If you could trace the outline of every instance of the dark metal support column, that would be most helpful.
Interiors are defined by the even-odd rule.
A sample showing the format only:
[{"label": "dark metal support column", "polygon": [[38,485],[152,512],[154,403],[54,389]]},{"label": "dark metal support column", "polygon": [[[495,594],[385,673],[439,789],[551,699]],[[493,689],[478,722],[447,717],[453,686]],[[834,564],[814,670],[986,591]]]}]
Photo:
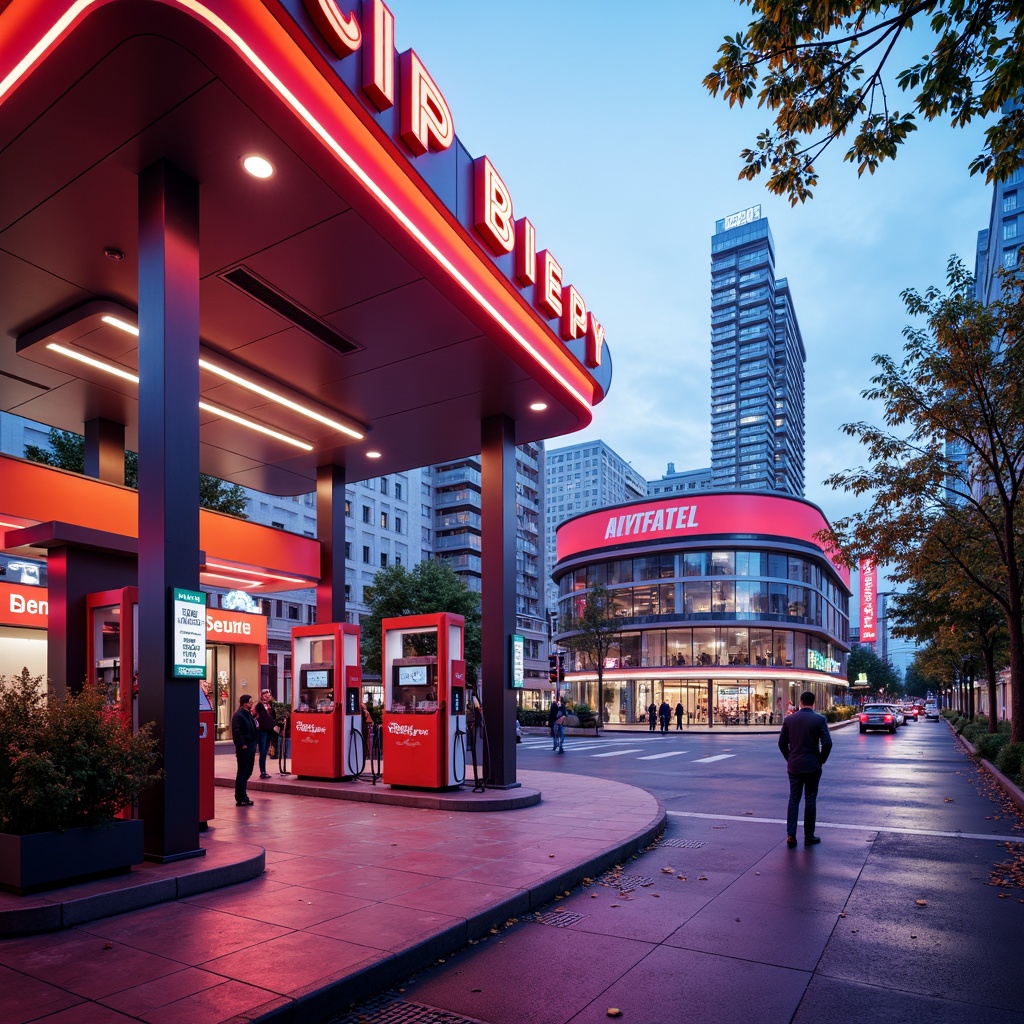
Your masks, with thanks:
[{"label": "dark metal support column", "polygon": [[345,574],[345,469],[335,465],[326,465],[317,468],[317,536],[320,543],[320,580],[316,592],[317,622],[322,623],[342,623],[346,621]]},{"label": "dark metal support column", "polygon": [[144,822],[146,858],[163,862],[204,854],[199,842],[199,687],[197,681],[172,679],[172,587],[199,589],[199,185],[163,160],[146,169],[139,177],[139,328],[139,722],[152,722],[162,751],[163,781],[146,791],[139,803]]},{"label": "dark metal support column", "polygon": [[713,679],[708,679],[707,684],[707,689],[708,727],[713,729],[714,723],[714,683]]},{"label": "dark metal support column", "polygon": [[120,485],[124,485],[125,425],[97,417],[85,422],[84,469],[85,475],[104,481]]},{"label": "dark metal support column", "polygon": [[510,642],[516,626],[516,466],[514,421],[505,416],[495,416],[482,421],[482,480],[481,511],[482,555],[482,708],[487,728],[488,748],[485,766],[487,785],[496,788],[516,788],[515,695],[511,687]]}]

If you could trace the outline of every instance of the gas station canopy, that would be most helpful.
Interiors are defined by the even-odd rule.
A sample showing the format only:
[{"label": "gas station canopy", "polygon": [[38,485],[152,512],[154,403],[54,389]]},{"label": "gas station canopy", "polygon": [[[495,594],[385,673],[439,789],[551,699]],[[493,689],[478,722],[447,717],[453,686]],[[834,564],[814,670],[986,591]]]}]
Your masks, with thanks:
[{"label": "gas station canopy", "polygon": [[[514,420],[516,444],[567,433],[585,426],[610,383],[611,367],[602,328],[526,219],[513,214],[507,190],[488,161],[471,157],[455,137],[452,113],[415,52],[395,53],[393,19],[383,2],[275,0],[10,0],[0,15],[0,409],[81,434],[85,422],[100,420],[124,425],[126,447],[138,445],[139,174],[163,160],[200,185],[200,469],[228,481],[281,495],[313,491],[318,466],[337,465],[351,481],[479,453],[482,420],[499,415]],[[242,164],[251,156],[263,157],[270,176],[253,177]]]}]

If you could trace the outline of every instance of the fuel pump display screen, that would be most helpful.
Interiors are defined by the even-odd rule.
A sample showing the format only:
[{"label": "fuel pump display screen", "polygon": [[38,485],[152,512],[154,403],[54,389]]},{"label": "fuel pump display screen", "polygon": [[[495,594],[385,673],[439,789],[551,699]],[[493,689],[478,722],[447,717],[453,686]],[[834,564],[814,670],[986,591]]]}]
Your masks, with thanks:
[{"label": "fuel pump display screen", "polygon": [[465,713],[465,691],[464,687],[454,685],[451,689],[451,696],[452,714],[461,715]]}]

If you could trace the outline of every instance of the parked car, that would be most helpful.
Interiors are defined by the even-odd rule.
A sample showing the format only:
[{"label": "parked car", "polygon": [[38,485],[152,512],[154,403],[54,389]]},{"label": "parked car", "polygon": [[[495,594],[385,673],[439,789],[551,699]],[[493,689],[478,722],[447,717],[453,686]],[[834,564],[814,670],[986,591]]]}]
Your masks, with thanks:
[{"label": "parked car", "polygon": [[863,706],[858,716],[860,733],[864,734],[870,729],[883,729],[895,735],[898,726],[894,712],[891,706],[883,704],[871,704]]},{"label": "parked car", "polygon": [[937,703],[933,701],[930,701],[925,703],[925,716],[926,720],[939,720],[939,712]]}]

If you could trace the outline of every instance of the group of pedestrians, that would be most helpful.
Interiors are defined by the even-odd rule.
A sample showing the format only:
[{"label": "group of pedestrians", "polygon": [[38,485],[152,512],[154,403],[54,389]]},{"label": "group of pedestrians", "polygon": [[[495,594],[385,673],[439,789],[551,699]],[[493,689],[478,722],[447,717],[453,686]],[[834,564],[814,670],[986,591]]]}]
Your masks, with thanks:
[{"label": "group of pedestrians", "polygon": [[231,731],[236,760],[235,799],[237,806],[252,806],[254,802],[247,795],[247,784],[254,770],[257,750],[259,754],[260,778],[267,779],[271,777],[267,770],[267,758],[271,740],[280,734],[281,729],[273,708],[272,696],[269,690],[262,690],[260,701],[254,707],[251,694],[241,694],[238,707],[232,718]]},{"label": "group of pedestrians", "polygon": [[[659,725],[661,733],[668,733],[673,712],[667,701],[663,700],[659,706],[652,701],[647,710],[647,715],[649,731],[654,732]],[[677,702],[674,711],[677,732],[683,730],[683,720],[685,713],[685,709],[681,702]]]}]

